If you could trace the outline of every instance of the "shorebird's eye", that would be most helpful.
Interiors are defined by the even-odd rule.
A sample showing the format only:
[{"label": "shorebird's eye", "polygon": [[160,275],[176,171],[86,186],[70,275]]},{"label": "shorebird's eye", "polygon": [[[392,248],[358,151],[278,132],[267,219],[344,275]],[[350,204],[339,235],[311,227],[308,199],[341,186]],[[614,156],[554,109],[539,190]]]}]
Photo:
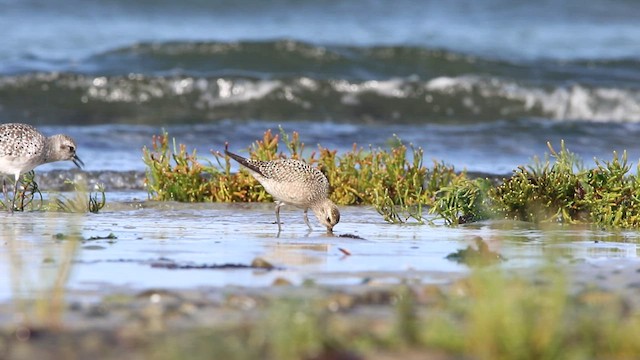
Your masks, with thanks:
[{"label": "shorebird's eye", "polygon": [[75,151],[75,147],[73,146],[69,146],[69,150],[70,152],[74,152]]}]

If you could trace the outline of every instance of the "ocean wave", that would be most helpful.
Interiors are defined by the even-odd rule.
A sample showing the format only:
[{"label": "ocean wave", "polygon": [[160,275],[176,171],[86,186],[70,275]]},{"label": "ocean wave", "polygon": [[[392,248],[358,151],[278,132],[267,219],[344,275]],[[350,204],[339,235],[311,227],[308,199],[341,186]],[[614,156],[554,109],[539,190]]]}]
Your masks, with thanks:
[{"label": "ocean wave", "polygon": [[521,85],[515,82],[471,76],[457,78],[441,77],[430,80],[426,83],[425,88],[432,93],[438,93],[460,98],[460,103],[477,114],[481,114],[483,110],[482,102],[487,103],[492,99],[501,107],[496,109],[501,118],[509,118],[515,115],[535,117],[536,116],[560,120],[617,121],[640,122],[640,90],[602,87],[591,87],[575,84],[567,86],[548,88]]},{"label": "ocean wave", "polygon": [[462,53],[436,48],[409,46],[347,46],[314,44],[291,40],[220,42],[212,41],[183,41],[138,43],[70,61],[50,60],[30,57],[22,60],[20,66],[5,66],[0,68],[7,75],[38,72],[54,72],[112,76],[134,74],[159,77],[176,76],[209,77],[250,77],[264,79],[307,77],[319,80],[344,79],[352,81],[379,80],[416,76],[422,79],[429,79],[442,76],[485,75],[522,81],[559,84],[574,81],[590,85],[635,86],[640,80],[640,63],[639,59],[579,60],[570,61],[548,60],[509,60]]},{"label": "ocean wave", "polygon": [[497,77],[476,75],[442,76],[424,80],[417,76],[379,80],[316,79],[308,77],[269,79],[246,77],[208,77],[174,76],[162,77],[133,74],[125,76],[91,76],[76,74],[47,73],[0,77],[0,97],[3,101],[0,110],[0,120],[41,119],[46,122],[97,123],[108,121],[118,122],[161,123],[197,122],[224,119],[335,120],[339,121],[420,122],[469,121],[539,117],[560,120],[640,122],[640,89],[574,84],[555,86],[525,83]]},{"label": "ocean wave", "polygon": [[451,75],[471,71],[481,62],[486,65],[494,62],[496,68],[502,67],[503,63],[498,61],[487,61],[468,55],[437,49],[403,46],[380,46],[368,47],[320,45],[291,40],[269,41],[215,42],[180,42],[140,43],[95,55],[75,65],[73,69],[67,68],[62,70],[89,73],[99,72],[112,75],[132,72],[150,75],[159,75],[175,74],[201,76],[249,76],[267,78],[290,76],[305,76],[322,79],[334,78],[359,79],[378,79],[414,75],[430,77],[444,72]]}]

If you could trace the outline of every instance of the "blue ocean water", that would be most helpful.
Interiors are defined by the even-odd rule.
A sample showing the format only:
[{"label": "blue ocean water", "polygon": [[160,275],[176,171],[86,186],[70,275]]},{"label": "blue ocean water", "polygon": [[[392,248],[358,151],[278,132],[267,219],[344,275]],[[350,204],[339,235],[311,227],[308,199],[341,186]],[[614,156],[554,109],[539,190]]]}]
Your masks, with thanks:
[{"label": "blue ocean water", "polygon": [[286,38],[319,44],[367,46],[376,45],[411,45],[429,48],[442,48],[454,51],[501,58],[615,59],[636,57],[640,51],[640,27],[637,21],[640,5],[635,0],[594,0],[587,3],[577,0],[464,0],[440,1],[398,0],[393,2],[381,0],[276,1],[189,0],[178,2],[167,0],[153,1],[149,0],[135,1],[120,0],[88,2],[79,0],[40,1],[36,0],[2,0],[0,16],[4,30],[0,55],[4,59],[19,60],[26,56],[64,61],[77,59],[140,42],[193,41],[218,41],[269,40]]},{"label": "blue ocean water", "polygon": [[561,139],[588,162],[593,157],[610,159],[612,151],[628,150],[630,161],[640,159],[640,67],[640,2],[629,0],[546,0],[542,1],[478,0],[426,1],[411,0],[311,1],[160,1],[0,0],[0,122],[30,122],[49,132],[64,131],[78,137],[89,170],[143,170],[140,148],[150,144],[151,135],[167,128],[177,141],[197,147],[202,155],[229,142],[236,148],[244,148],[261,136],[264,130],[282,125],[286,130],[298,130],[310,149],[316,144],[346,150],[354,143],[384,147],[394,134],[427,150],[427,156],[475,171],[505,173],[547,151],[547,140],[558,146]]}]

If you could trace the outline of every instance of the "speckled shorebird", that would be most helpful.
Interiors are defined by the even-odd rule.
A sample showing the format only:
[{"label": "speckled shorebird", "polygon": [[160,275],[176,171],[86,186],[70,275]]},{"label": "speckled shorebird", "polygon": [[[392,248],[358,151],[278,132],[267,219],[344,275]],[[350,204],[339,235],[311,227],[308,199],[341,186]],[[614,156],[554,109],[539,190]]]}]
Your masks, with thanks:
[{"label": "speckled shorebird", "polygon": [[[70,136],[60,134],[49,137],[45,136],[32,126],[18,123],[0,124],[0,174],[13,175],[15,179],[13,198],[10,211],[14,209],[19,179],[21,175],[32,170],[39,165],[52,162],[70,160],[80,169],[84,164],[76,154],[76,144]],[[6,184],[3,177],[3,192],[6,200],[8,200]]]},{"label": "speckled shorebird", "polygon": [[262,161],[247,159],[238,155],[225,150],[226,154],[250,170],[251,174],[260,182],[267,192],[275,198],[276,202],[275,213],[279,231],[281,231],[279,212],[282,205],[289,204],[304,209],[304,220],[307,226],[312,229],[307,214],[308,209],[312,210],[320,222],[326,226],[328,232],[332,232],[333,228],[340,220],[340,214],[336,205],[328,198],[329,192],[329,182],[323,173],[302,161],[293,159],[282,159],[270,161]]}]

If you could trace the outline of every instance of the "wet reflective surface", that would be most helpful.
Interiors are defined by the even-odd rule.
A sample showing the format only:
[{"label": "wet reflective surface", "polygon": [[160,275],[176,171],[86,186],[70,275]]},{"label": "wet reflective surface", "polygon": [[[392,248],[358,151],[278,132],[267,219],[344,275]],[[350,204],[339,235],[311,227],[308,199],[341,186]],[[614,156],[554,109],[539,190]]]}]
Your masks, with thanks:
[{"label": "wet reflective surface", "polygon": [[[353,285],[367,283],[396,283],[400,282],[437,283],[447,282],[469,272],[469,266],[446,258],[449,254],[468,247],[475,248],[480,240],[505,259],[492,266],[519,269],[532,268],[548,259],[572,265],[618,267],[626,264],[637,267],[639,233],[634,231],[616,232],[556,225],[536,226],[527,223],[503,221],[484,222],[451,228],[441,225],[388,225],[371,207],[342,207],[343,216],[333,235],[326,234],[320,225],[311,220],[316,230],[308,232],[300,210],[285,207],[282,212],[283,230],[278,236],[272,204],[202,204],[158,203],[145,200],[147,195],[136,191],[109,194],[108,206],[97,214],[77,214],[30,212],[0,215],[2,245],[0,249],[0,273],[12,275],[0,278],[0,299],[6,300],[16,292],[28,297],[58,281],[67,268],[70,272],[66,287],[76,293],[102,293],[114,288],[144,289],[151,288],[186,289],[229,286],[252,287],[270,286],[279,278],[296,285],[309,281],[329,285]],[[273,269],[251,267],[252,261],[258,257],[273,265]]]}]

